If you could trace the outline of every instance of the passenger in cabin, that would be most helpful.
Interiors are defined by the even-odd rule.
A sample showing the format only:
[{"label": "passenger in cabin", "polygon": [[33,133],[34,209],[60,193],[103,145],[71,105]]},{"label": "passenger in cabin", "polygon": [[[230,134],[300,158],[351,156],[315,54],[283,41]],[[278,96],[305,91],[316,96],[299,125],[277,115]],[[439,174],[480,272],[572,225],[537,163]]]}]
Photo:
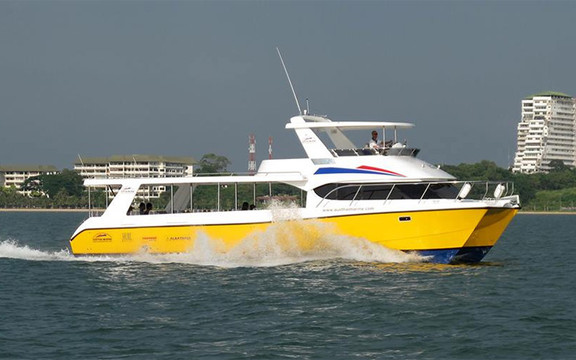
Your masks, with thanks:
[{"label": "passenger in cabin", "polygon": [[247,210],[249,209],[249,205],[248,202],[243,202],[241,210]]},{"label": "passenger in cabin", "polygon": [[253,204],[250,205],[250,210],[255,210],[256,208],[257,207]]},{"label": "passenger in cabin", "polygon": [[133,212],[134,208],[132,205],[130,205],[127,211],[126,215],[132,215],[132,210]]},{"label": "passenger in cabin", "polygon": [[140,215],[144,215],[146,210],[146,206],[144,202],[141,202],[139,205],[139,213]]},{"label": "passenger in cabin", "polygon": [[153,206],[152,205],[149,201],[146,205],[146,208],[144,214],[146,215],[150,214],[151,211]]}]

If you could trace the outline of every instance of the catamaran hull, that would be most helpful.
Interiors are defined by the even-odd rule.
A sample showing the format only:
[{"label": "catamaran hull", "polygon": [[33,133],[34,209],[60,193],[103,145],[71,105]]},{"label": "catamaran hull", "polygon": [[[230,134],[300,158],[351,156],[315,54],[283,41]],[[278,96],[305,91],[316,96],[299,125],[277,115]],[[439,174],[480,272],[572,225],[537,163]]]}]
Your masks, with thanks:
[{"label": "catamaran hull", "polygon": [[[267,237],[274,236],[277,243],[284,247],[296,247],[304,251],[314,247],[321,238],[334,235],[365,239],[391,249],[417,253],[426,257],[428,261],[436,263],[446,263],[463,262],[472,263],[480,261],[497,241],[518,210],[510,208],[479,208],[475,209],[455,209],[343,215],[289,220],[278,222],[231,223],[223,224],[155,224],[154,216],[150,216],[146,225],[110,227],[99,227],[96,222],[81,228],[70,242],[73,255],[109,255],[132,254],[144,252],[157,254],[168,253],[184,253],[192,251],[199,239],[207,240],[215,251],[228,252],[247,239],[254,241]],[[281,224],[289,224],[287,228]],[[340,241],[347,241],[345,237]]]},{"label": "catamaran hull", "polygon": [[493,208],[488,210],[467,240],[463,247],[459,248],[427,250],[416,251],[419,255],[432,258],[432,262],[439,263],[450,263],[454,264],[463,263],[478,263],[484,258],[500,238],[510,222],[517,213],[519,208]]}]

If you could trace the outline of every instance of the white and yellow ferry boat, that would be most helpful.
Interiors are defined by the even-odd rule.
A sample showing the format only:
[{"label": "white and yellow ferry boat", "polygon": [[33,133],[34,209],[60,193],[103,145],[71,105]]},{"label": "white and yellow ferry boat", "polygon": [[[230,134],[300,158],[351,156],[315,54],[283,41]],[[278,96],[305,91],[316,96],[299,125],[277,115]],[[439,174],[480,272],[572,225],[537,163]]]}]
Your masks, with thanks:
[{"label": "white and yellow ferry boat", "polygon": [[[253,176],[197,176],[172,178],[87,179],[85,186],[116,188],[114,198],[101,216],[92,216],[79,226],[70,240],[71,251],[76,255],[129,254],[142,252],[157,253],[184,253],[192,250],[200,237],[209,239],[220,252],[230,251],[248,237],[263,233],[277,221],[298,221],[303,227],[307,224],[322,224],[321,231],[345,236],[341,239],[362,238],[385,247],[427,256],[430,261],[440,263],[479,262],[495,244],[520,207],[519,196],[513,194],[513,184],[504,182],[461,182],[441,169],[417,158],[418,150],[396,141],[396,131],[414,126],[407,123],[344,121],[332,121],[326,117],[302,114],[291,118],[285,128],[294,130],[306,153],[306,158],[264,160]],[[282,184],[297,188],[302,195],[299,205],[290,204],[288,217],[278,216],[278,207],[267,208],[260,205],[254,210],[244,211],[239,204],[247,200],[236,197],[233,206],[223,207],[220,201],[220,189],[224,187],[236,189],[247,184],[255,186]],[[142,189],[168,185],[172,198],[166,210],[148,215],[138,215],[128,210],[137,207]],[[349,135],[348,130],[360,130],[367,134],[373,129],[394,134],[393,145],[378,149],[355,146]],[[194,202],[194,192],[201,186],[218,187],[215,209],[199,209]],[[306,248],[306,237],[295,235],[288,239]]]}]

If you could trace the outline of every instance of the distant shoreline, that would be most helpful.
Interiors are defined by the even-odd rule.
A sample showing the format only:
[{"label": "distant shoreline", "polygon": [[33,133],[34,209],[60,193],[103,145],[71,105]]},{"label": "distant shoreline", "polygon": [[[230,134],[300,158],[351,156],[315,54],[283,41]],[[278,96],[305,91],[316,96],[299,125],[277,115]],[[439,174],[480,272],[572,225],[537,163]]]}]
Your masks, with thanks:
[{"label": "distant shoreline", "polygon": [[104,209],[61,209],[41,208],[0,208],[0,212],[83,212],[87,213],[90,211],[104,211]]},{"label": "distant shoreline", "polygon": [[534,215],[576,215],[576,211],[521,211],[517,213],[519,214]]}]

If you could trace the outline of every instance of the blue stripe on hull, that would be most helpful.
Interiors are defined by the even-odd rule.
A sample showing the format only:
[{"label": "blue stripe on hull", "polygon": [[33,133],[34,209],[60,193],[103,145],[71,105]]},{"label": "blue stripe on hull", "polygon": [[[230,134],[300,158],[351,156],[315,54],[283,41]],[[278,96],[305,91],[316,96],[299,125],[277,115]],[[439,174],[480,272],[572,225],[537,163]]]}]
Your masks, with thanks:
[{"label": "blue stripe on hull", "polygon": [[481,261],[491,248],[490,246],[485,247],[469,247],[458,249],[446,249],[413,251],[421,256],[427,257],[427,261],[432,263],[445,264],[468,263],[477,263]]}]

